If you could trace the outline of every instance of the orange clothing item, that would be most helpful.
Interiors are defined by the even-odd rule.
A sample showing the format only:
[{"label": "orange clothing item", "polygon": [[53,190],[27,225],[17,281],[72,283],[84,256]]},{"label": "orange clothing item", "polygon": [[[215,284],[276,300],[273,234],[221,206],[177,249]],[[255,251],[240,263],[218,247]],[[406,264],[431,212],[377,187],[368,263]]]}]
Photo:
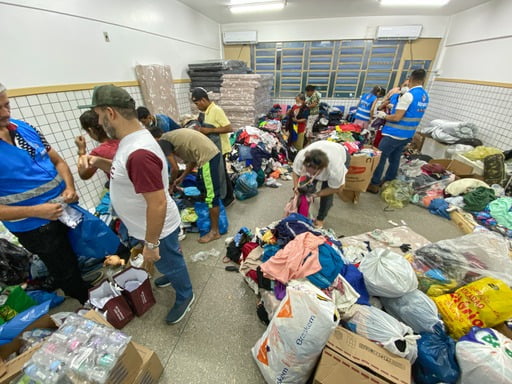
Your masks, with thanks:
[{"label": "orange clothing item", "polygon": [[274,279],[286,284],[289,280],[306,277],[320,271],[322,267],[319,261],[319,252],[318,247],[325,242],[324,238],[315,235],[309,232],[306,232],[299,235],[293,240],[288,243],[285,248],[279,251],[267,261],[261,265],[261,269],[264,273],[266,277]]}]

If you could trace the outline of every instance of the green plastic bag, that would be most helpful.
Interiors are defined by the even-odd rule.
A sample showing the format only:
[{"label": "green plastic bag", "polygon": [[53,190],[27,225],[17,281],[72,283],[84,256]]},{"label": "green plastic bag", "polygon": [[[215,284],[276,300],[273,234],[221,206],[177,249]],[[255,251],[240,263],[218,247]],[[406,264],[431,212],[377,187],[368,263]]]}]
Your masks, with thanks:
[{"label": "green plastic bag", "polygon": [[26,310],[37,304],[31,297],[27,295],[25,291],[19,286],[15,286],[10,292],[4,306],[7,306],[13,309],[18,313],[22,312]]}]

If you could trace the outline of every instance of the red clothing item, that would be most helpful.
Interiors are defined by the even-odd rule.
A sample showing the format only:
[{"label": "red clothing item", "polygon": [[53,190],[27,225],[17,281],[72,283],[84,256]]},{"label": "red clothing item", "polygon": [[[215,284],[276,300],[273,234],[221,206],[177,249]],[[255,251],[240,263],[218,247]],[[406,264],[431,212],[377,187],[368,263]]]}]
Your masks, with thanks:
[{"label": "red clothing item", "polygon": [[[90,155],[96,156],[112,160],[114,157],[119,145],[119,140],[109,139],[102,143],[97,147],[93,149],[90,153]],[[105,173],[110,180],[110,172],[105,172]]]},{"label": "red clothing item", "polygon": [[105,141],[95,148],[90,152],[90,155],[96,156],[104,158],[111,160],[113,159],[115,154],[117,151],[119,144],[119,140],[110,139],[106,141]]},{"label": "red clothing item", "polygon": [[164,187],[161,173],[163,168],[162,162],[158,156],[152,152],[144,149],[139,149],[130,154],[127,161],[126,166],[129,178],[133,184],[135,192],[139,194],[144,193],[153,192],[164,189]]},{"label": "red clothing item", "polygon": [[[293,105],[289,113],[291,117],[293,115],[296,119],[300,111],[301,108],[302,107],[295,104],[296,105]],[[307,124],[307,118],[305,122],[293,123],[296,124],[297,124],[298,132],[299,134],[305,132]]]}]

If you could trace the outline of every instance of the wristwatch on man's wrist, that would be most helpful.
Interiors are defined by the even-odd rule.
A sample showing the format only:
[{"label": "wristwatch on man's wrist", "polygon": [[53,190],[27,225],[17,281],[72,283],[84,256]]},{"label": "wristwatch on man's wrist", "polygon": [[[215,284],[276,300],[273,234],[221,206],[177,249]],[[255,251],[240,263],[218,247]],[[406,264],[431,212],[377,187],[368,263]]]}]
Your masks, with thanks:
[{"label": "wristwatch on man's wrist", "polygon": [[156,243],[152,243],[147,241],[144,241],[144,246],[151,250],[153,250],[159,248],[160,243],[159,239]]}]

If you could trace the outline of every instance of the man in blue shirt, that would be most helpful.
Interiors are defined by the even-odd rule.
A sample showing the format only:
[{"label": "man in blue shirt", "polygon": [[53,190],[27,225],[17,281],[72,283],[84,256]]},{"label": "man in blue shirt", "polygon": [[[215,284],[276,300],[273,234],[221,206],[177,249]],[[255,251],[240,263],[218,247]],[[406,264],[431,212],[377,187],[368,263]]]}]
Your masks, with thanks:
[{"label": "man in blue shirt", "polygon": [[2,163],[0,170],[0,220],[10,232],[17,236],[20,243],[29,251],[38,255],[44,263],[59,288],[62,288],[65,294],[75,298],[83,304],[87,300],[89,286],[81,277],[77,259],[68,238],[68,227],[57,219],[63,214],[63,203],[72,203],[78,200],[71,171],[65,161],[48,143],[40,132],[24,121],[11,119],[9,98],[5,86],[0,85],[0,156]]},{"label": "man in blue shirt", "polygon": [[164,133],[177,129],[182,128],[173,119],[166,115],[160,114],[152,115],[149,110],[145,107],[142,106],[137,108],[137,116],[139,121],[152,133],[152,129],[160,129]]},{"label": "man in blue shirt", "polygon": [[[382,130],[382,139],[378,147],[382,152],[380,161],[372,177],[371,184],[366,191],[373,193],[378,193],[382,183],[395,179],[397,174],[403,149],[411,140],[424,114],[429,102],[429,95],[423,87],[426,76],[425,70],[421,69],[417,69],[412,72],[409,78],[409,91],[400,97],[394,111],[389,115],[381,111],[377,112],[376,116],[386,120],[386,123]],[[383,180],[382,175],[387,162],[390,162]]]}]

